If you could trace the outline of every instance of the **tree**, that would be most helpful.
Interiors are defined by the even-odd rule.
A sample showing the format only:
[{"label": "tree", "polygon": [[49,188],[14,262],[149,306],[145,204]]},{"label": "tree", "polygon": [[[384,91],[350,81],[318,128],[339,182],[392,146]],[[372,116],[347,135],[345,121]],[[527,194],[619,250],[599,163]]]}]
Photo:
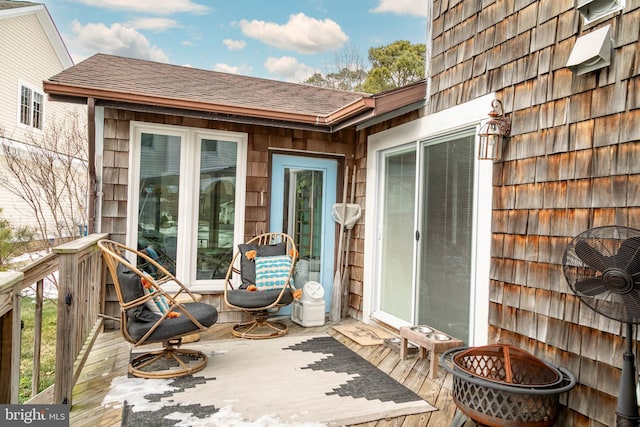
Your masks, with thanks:
[{"label": "tree", "polygon": [[17,256],[23,254],[28,248],[29,244],[33,238],[33,231],[28,227],[14,227],[9,220],[0,217],[0,271],[7,271],[11,266],[11,260]]},{"label": "tree", "polygon": [[372,65],[363,86],[364,91],[370,93],[379,93],[383,91],[403,86],[420,80],[425,77],[425,68],[426,44],[412,44],[408,41],[397,41],[385,46],[369,48],[368,58]]},{"label": "tree", "polygon": [[361,91],[363,82],[365,81],[367,74],[362,56],[354,46],[349,45],[341,50],[334,52],[334,58],[333,63],[325,67],[327,70],[325,74],[317,72],[302,83],[325,88],[349,91]]},{"label": "tree", "polygon": [[[86,124],[79,114],[69,114],[64,117],[50,120],[46,129],[42,134],[31,133],[26,144],[7,140],[2,145],[6,168],[0,168],[0,185],[24,201],[29,207],[37,225],[35,238],[47,243],[49,239],[75,237],[80,233],[78,227],[87,224],[87,161]],[[0,128],[0,137],[4,136]]]}]

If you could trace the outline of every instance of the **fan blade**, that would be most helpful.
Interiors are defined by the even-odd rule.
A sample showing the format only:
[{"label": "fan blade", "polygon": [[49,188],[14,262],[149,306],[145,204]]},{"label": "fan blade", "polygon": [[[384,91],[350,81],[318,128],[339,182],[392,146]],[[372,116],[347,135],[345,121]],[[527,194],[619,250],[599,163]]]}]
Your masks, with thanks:
[{"label": "fan blade", "polygon": [[629,238],[623,241],[616,255],[616,264],[620,263],[623,264],[628,273],[633,275],[640,272],[640,237],[632,237],[634,238]]},{"label": "fan blade", "polygon": [[600,278],[589,278],[576,283],[575,286],[576,290],[585,295],[590,296],[594,296],[599,294],[607,290]]},{"label": "fan blade", "polygon": [[608,258],[604,256],[590,245],[583,240],[579,240],[575,246],[575,252],[578,257],[586,264],[591,267],[597,270],[602,272],[610,267]]},{"label": "fan blade", "polygon": [[624,302],[625,308],[627,312],[627,321],[636,322],[640,317],[640,295],[637,291],[633,291],[626,294],[620,294]]}]

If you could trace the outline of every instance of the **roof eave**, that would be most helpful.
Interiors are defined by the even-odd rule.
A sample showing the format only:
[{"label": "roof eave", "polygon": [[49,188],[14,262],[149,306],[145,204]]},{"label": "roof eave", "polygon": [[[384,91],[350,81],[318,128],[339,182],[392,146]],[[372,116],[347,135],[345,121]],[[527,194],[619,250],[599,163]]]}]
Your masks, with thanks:
[{"label": "roof eave", "polygon": [[318,126],[333,126],[341,121],[375,107],[375,101],[369,97],[362,97],[327,115],[306,114],[287,111],[271,110],[227,104],[217,104],[173,98],[162,97],[135,93],[131,93],[71,85],[58,82],[44,81],[43,86],[45,92],[51,96],[65,98],[77,98],[84,99],[91,98],[119,102],[148,105],[233,115],[252,117],[263,119],[310,124]]}]

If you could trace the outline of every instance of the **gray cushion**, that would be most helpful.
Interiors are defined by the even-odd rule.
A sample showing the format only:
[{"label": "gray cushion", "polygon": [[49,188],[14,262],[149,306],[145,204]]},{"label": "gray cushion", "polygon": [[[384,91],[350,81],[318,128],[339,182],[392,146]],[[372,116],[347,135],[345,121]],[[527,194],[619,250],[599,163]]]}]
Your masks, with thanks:
[{"label": "gray cushion", "polygon": [[[127,303],[144,296],[144,291],[139,276],[133,272],[130,271],[126,266],[119,262],[117,269],[118,280],[120,284],[120,288],[124,302]],[[154,322],[158,320],[160,316],[152,312],[143,304],[127,310],[126,315],[130,321],[150,322]]]},{"label": "gray cushion", "polygon": [[245,255],[248,251],[254,250],[257,252],[257,256],[265,256],[286,255],[287,242],[277,243],[279,244],[269,245],[245,244],[237,245],[241,253],[240,267],[241,271],[241,279],[242,283],[240,287],[241,289],[245,289],[250,285],[255,285],[256,276],[255,271],[255,261],[247,259]]},{"label": "gray cushion", "polygon": [[[261,308],[273,304],[277,299],[281,291],[280,289],[257,291],[249,291],[241,289],[227,291],[227,299],[229,303],[237,307],[250,308]],[[290,290],[285,290],[282,298],[279,304],[288,305],[293,301],[293,296]]]},{"label": "gray cushion", "polygon": [[[145,342],[163,341],[185,335],[198,330],[197,326],[182,312],[181,316],[173,318],[165,318],[160,325],[150,336]],[[182,306],[192,314],[194,318],[206,327],[209,327],[216,323],[218,316],[216,308],[209,304],[197,302],[181,304]],[[138,340],[155,324],[151,323],[136,321],[130,321],[127,325],[127,330],[133,339]]]}]

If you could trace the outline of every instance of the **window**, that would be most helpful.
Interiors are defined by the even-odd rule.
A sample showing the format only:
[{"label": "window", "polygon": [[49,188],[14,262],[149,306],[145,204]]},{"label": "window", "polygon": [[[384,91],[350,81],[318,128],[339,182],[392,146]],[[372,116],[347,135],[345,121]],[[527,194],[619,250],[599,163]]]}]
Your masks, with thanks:
[{"label": "window", "polygon": [[156,125],[141,123],[132,123],[129,183],[130,181],[128,214],[129,228],[127,239],[128,244],[141,250],[150,249],[152,256],[158,256],[166,267],[175,272],[177,277],[195,290],[212,291],[222,289],[224,277],[233,254],[233,248],[243,240],[244,191],[237,191],[244,188],[247,138],[245,134]]},{"label": "window", "polygon": [[43,94],[35,90],[24,85],[20,85],[20,104],[19,119],[21,124],[38,129],[43,129],[43,114],[44,98]]}]

